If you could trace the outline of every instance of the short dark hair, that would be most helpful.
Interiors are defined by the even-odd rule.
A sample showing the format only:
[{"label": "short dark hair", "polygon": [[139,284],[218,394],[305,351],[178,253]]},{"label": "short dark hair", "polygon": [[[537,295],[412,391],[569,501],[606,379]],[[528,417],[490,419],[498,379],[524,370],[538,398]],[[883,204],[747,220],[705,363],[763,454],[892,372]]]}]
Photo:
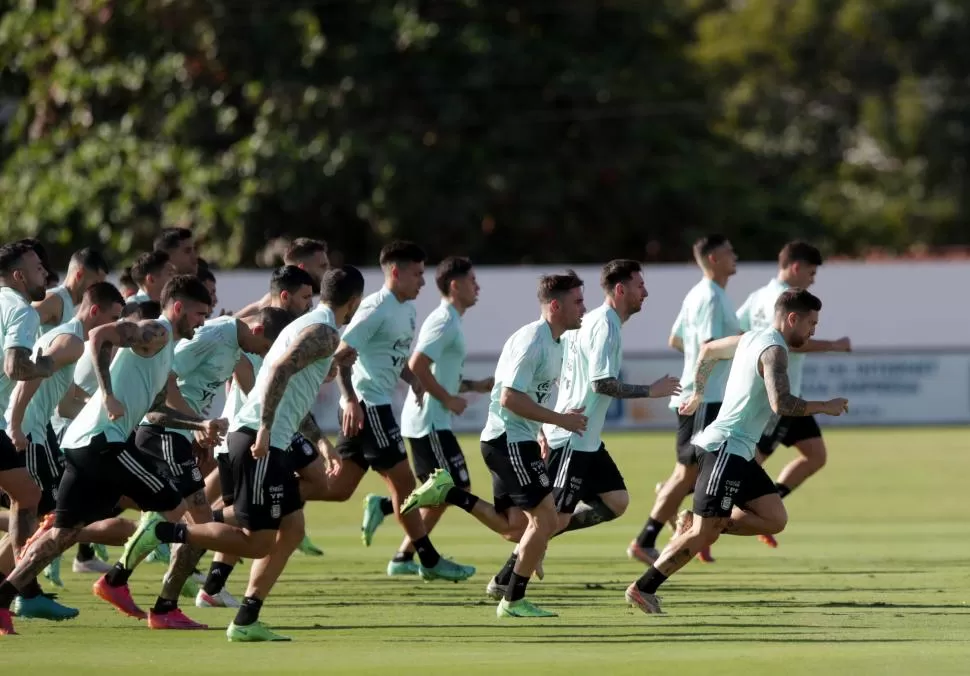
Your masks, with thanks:
[{"label": "short dark hair", "polygon": [[167,252],[179,247],[184,240],[191,239],[193,235],[192,231],[186,228],[174,227],[164,228],[155,238],[153,242],[153,250]]},{"label": "short dark hair", "polygon": [[466,276],[471,272],[473,266],[471,260],[466,257],[461,257],[451,256],[441,261],[437,267],[435,277],[436,284],[442,295],[447,296],[450,291],[450,285],[452,281]]},{"label": "short dark hair", "polygon": [[793,241],[788,243],[784,246],[779,254],[778,260],[780,268],[787,268],[796,263],[804,263],[817,266],[821,266],[823,262],[822,255],[818,248],[804,241]]},{"label": "short dark hair", "polygon": [[211,306],[212,302],[211,295],[203,282],[193,275],[176,275],[165,285],[161,293],[161,305],[165,308],[171,301],[184,301],[196,302]]},{"label": "short dark hair", "polygon": [[386,245],[380,250],[379,262],[382,267],[389,265],[408,263],[424,263],[427,257],[426,254],[422,248],[413,242],[401,240],[397,240]]},{"label": "short dark hair", "polygon": [[96,305],[103,309],[109,308],[111,305],[116,304],[124,305],[125,301],[120,291],[112,284],[108,282],[99,282],[88,287],[83,294],[83,301],[92,305]]},{"label": "short dark hair", "polygon": [[196,276],[203,282],[209,282],[216,283],[216,279],[212,271],[209,267],[205,267],[199,266]]},{"label": "short dark hair", "polygon": [[122,271],[119,276],[119,285],[126,286],[137,286],[137,285],[132,276],[132,270],[131,266],[126,266]]},{"label": "short dark hair", "polygon": [[43,243],[38,238],[24,238],[16,242],[26,245],[37,254],[45,268],[50,271],[52,267],[50,264],[48,253]]},{"label": "short dark hair", "polygon": [[569,292],[584,285],[582,279],[572,270],[568,270],[561,274],[543,275],[539,281],[537,296],[541,304],[547,304],[555,300],[560,300]]},{"label": "short dark hair", "polygon": [[9,276],[17,267],[21,263],[24,256],[31,251],[36,252],[35,247],[22,240],[17,242],[7,244],[0,246],[0,276]]},{"label": "short dark hair", "polygon": [[131,301],[125,304],[121,316],[122,320],[137,314],[139,319],[148,320],[158,319],[161,315],[161,304],[157,301],[148,300],[144,301]]},{"label": "short dark hair", "polygon": [[281,292],[286,291],[291,294],[298,292],[301,287],[308,286],[313,289],[315,285],[315,281],[311,275],[303,269],[293,265],[285,265],[274,270],[270,282],[270,293],[278,296]]},{"label": "short dark hair", "polygon": [[160,250],[155,251],[144,253],[139,256],[131,266],[131,276],[136,285],[140,287],[144,285],[148,275],[159,275],[169,263],[170,258],[168,253]]},{"label": "short dark hair", "polygon": [[642,267],[640,263],[631,259],[616,259],[607,263],[602,269],[600,279],[601,287],[606,291],[611,293],[616,284],[621,284],[630,281],[636,273],[642,272]]},{"label": "short dark hair", "polygon": [[346,304],[355,296],[362,295],[364,290],[364,278],[361,272],[355,266],[345,265],[338,268],[334,268],[325,273],[321,282],[320,300],[334,307],[340,307]]},{"label": "short dark hair", "polygon": [[302,261],[318,253],[327,253],[328,249],[327,243],[322,240],[304,237],[300,237],[293,241],[286,249],[284,253],[284,262],[293,261]]},{"label": "short dark hair", "polygon": [[728,242],[728,238],[722,234],[712,234],[700,238],[694,242],[692,250],[694,257],[698,264],[702,264],[708,256],[712,254],[714,251]]},{"label": "short dark hair", "polygon": [[805,289],[792,288],[785,291],[778,298],[775,305],[775,310],[776,314],[783,314],[794,313],[802,315],[812,312],[817,312],[821,311],[822,305],[821,300]]},{"label": "short dark hair", "polygon": [[272,341],[276,340],[280,334],[295,318],[293,314],[281,308],[265,307],[260,310],[259,315],[259,321],[263,328],[263,335],[268,339]]},{"label": "short dark hair", "polygon": [[108,274],[110,270],[108,263],[99,251],[89,247],[85,247],[75,252],[71,257],[70,264],[92,272]]}]

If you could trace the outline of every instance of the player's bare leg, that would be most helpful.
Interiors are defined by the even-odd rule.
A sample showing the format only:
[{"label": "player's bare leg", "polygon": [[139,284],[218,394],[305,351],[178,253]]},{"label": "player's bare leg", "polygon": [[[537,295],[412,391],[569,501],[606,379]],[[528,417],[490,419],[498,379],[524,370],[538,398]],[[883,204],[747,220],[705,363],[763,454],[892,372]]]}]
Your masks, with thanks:
[{"label": "player's bare leg", "polygon": [[637,539],[631,542],[627,551],[629,557],[650,565],[656,561],[660,554],[656,546],[656,540],[664,525],[675,518],[682,502],[693,490],[699,466],[677,463],[669,479],[662,484],[647,522]]},{"label": "player's bare leg", "polygon": [[550,617],[556,614],[539,609],[525,599],[526,588],[529,580],[544,557],[549,541],[560,526],[560,516],[556,510],[553,497],[550,493],[533,509],[525,511],[528,520],[528,524],[517,547],[517,555],[510,579],[497,611],[498,617]]}]

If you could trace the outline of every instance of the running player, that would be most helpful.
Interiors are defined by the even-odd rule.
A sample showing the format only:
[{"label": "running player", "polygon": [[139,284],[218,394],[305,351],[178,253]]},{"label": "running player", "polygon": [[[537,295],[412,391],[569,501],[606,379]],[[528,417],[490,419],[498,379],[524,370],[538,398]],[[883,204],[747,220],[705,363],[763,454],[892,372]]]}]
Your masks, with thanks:
[{"label": "running player", "polygon": [[167,254],[176,274],[183,275],[198,275],[199,269],[199,260],[196,245],[192,231],[186,228],[170,227],[162,230],[155,238],[153,244],[153,249]]},{"label": "running player", "polygon": [[162,290],[175,273],[167,253],[160,251],[154,251],[138,256],[131,268],[131,275],[133,280],[138,286],[138,292],[129,298],[129,302],[156,301],[161,301]]},{"label": "running player", "polygon": [[802,347],[814,334],[821,308],[821,301],[806,290],[787,290],[776,301],[772,324],[764,329],[706,344],[701,349],[690,397],[681,404],[679,411],[688,416],[703,404],[709,379],[720,361],[733,359],[722,407],[715,421],[693,439],[699,452],[700,467],[695,486],[693,511],[686,513],[683,525],[654,564],[626,592],[626,601],[646,613],[661,613],[657,589],[672,575],[689,562],[698,551],[713,544],[721,534],[742,535],[777,534],[785,528],[788,517],[780,496],[771,480],[755,459],[756,445],[771,415],[805,416],[821,413],[838,416],[847,410],[848,401],[841,398],[825,401],[806,401],[792,394],[789,379],[788,347]]},{"label": "running player", "polygon": [[[706,342],[740,333],[733,306],[725,290],[729,278],[736,273],[737,257],[729,241],[723,235],[710,235],[697,241],[693,248],[694,257],[703,274],[703,279],[691,289],[685,298],[669,339],[670,346],[684,354],[684,367],[681,382],[682,394],[671,399],[671,408],[676,411],[680,403],[689,398],[693,384],[693,374],[701,347]],[[656,540],[665,522],[673,521],[680,504],[694,486],[698,470],[698,457],[691,442],[692,438],[714,420],[720,407],[729,370],[729,363],[718,364],[710,377],[704,405],[698,412],[687,415],[678,414],[678,430],[676,438],[676,463],[672,475],[660,488],[649,518],[638,537],[628,546],[627,555],[649,565],[658,558]],[[713,561],[708,551],[699,553],[705,561]]]},{"label": "running player", "polygon": [[208,266],[199,265],[196,276],[206,287],[210,294],[212,301],[212,311],[215,312],[215,310],[218,305],[217,284],[215,275]]},{"label": "running player", "polygon": [[126,301],[130,299],[139,292],[138,286],[134,281],[131,274],[131,265],[123,269],[119,276],[118,287]]},{"label": "running player", "polygon": [[81,303],[85,291],[94,284],[104,281],[109,271],[108,266],[101,254],[93,249],[85,248],[74,253],[71,258],[64,284],[55,287],[48,291],[45,298],[41,301],[33,304],[40,317],[41,325],[41,332],[45,333],[58,326],[74,319],[76,306]]},{"label": "running player", "polygon": [[[329,268],[328,248],[325,241],[308,238],[297,238],[286,250],[283,257],[284,266],[295,266],[309,273],[313,280],[312,295],[320,294],[320,285],[323,275]],[[272,303],[272,291],[258,301],[252,303],[236,313],[237,316],[244,317]]]},{"label": "running player", "polygon": [[[825,465],[827,454],[819,426],[813,416],[791,417],[771,418],[758,444],[758,463],[763,464],[779,444],[795,448],[799,455],[780,472],[776,485],[782,499]],[[780,295],[790,288],[807,289],[814,283],[818,267],[822,265],[822,256],[817,248],[805,242],[796,241],[786,244],[779,254],[779,271],[777,277],[751,294],[738,311],[738,318],[741,329],[759,331],[771,325],[774,303]],[[851,350],[851,341],[845,337],[834,341],[811,339],[797,349],[792,347],[789,359],[789,372],[792,394],[801,396],[805,352],[847,352]],[[758,538],[772,547],[777,546],[776,540],[770,534]]]}]

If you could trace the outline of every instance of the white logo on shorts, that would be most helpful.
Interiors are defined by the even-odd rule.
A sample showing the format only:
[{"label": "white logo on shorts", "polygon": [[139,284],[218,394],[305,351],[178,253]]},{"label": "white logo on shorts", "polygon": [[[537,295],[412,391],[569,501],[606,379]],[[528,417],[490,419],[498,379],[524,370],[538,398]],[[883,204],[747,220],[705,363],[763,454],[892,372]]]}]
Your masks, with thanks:
[{"label": "white logo on shorts", "polygon": [[314,455],[314,450],[310,444],[308,443],[304,443],[303,448],[305,455],[310,456]]},{"label": "white logo on shorts", "polygon": [[459,473],[459,477],[460,479],[463,483],[467,483],[469,479],[469,475],[465,469],[461,469]]},{"label": "white logo on shorts", "polygon": [[540,485],[544,488],[549,488],[550,482],[548,476],[544,472],[539,474],[539,481]]},{"label": "white logo on shorts", "polygon": [[195,481],[200,481],[202,480],[202,476],[201,471],[198,467],[194,467],[192,470],[192,479]]},{"label": "white logo on shorts", "polygon": [[273,504],[271,508],[271,518],[276,519],[280,518],[281,514],[281,506],[277,504]]},{"label": "white logo on shorts", "polygon": [[721,506],[722,510],[730,510],[732,506],[732,498],[729,496],[725,496],[721,502]]}]

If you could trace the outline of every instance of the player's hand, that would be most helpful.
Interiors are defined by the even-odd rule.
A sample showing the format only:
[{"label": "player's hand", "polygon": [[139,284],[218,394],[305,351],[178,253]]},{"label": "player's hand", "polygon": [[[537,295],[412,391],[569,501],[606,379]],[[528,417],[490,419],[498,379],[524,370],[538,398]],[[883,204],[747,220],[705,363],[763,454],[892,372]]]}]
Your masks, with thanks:
[{"label": "player's hand", "polygon": [[425,393],[425,388],[417,377],[413,377],[413,381],[410,386],[410,388],[415,398],[417,404],[419,408],[423,408],[423,397]]},{"label": "player's hand", "polygon": [[583,414],[584,408],[572,409],[560,415],[560,418],[557,426],[574,433],[580,434],[587,429],[588,418]]},{"label": "player's hand", "polygon": [[445,404],[445,408],[455,415],[460,416],[463,414],[466,409],[468,404],[467,400],[459,396],[451,396]]},{"label": "player's hand", "polygon": [[336,363],[332,361],[330,369],[323,383],[328,383],[333,381],[336,377],[338,373],[338,367]]},{"label": "player's hand", "polygon": [[228,429],[228,420],[223,418],[204,421],[202,431],[206,439],[210,442],[208,445],[213,446],[218,445],[222,440]]},{"label": "player's hand", "polygon": [[851,352],[851,341],[849,337],[844,337],[835,341],[835,352]]},{"label": "player's hand", "polygon": [[663,398],[680,394],[681,390],[679,379],[669,375],[664,376],[653,383],[649,385],[651,398]]},{"label": "player's hand", "polygon": [[251,447],[251,453],[254,458],[261,458],[268,455],[270,447],[270,430],[262,426],[259,427],[255,441]]},{"label": "player's hand", "polygon": [[490,377],[476,382],[476,386],[473,388],[476,392],[485,394],[490,393],[494,386],[494,377]]},{"label": "player's hand", "polygon": [[833,416],[839,416],[848,411],[848,400],[844,398],[837,398],[824,402],[823,413]]},{"label": "player's hand", "polygon": [[358,402],[348,402],[343,406],[342,413],[342,432],[345,437],[352,437],[357,435],[363,427],[364,419],[362,408]]},{"label": "player's hand", "polygon": [[201,468],[207,465],[212,458],[212,446],[206,446],[197,442],[197,443],[192,444],[192,453],[197,465]]},{"label": "player's hand", "polygon": [[123,404],[112,395],[106,395],[103,399],[104,408],[108,416],[109,420],[113,421],[124,417],[126,410]]},{"label": "player's hand", "polygon": [[551,448],[545,435],[545,434],[540,432],[538,440],[540,447],[540,454],[541,458],[546,465],[550,464],[549,463],[549,459],[551,454]]},{"label": "player's hand", "polygon": [[15,427],[11,425],[7,430],[11,441],[18,452],[24,452],[27,447],[27,439],[20,427]]},{"label": "player's hand", "polygon": [[677,412],[681,415],[688,416],[694,414],[703,402],[703,398],[696,393],[692,393],[690,398],[680,404]]},{"label": "player's hand", "polygon": [[318,446],[321,455],[326,469],[326,476],[331,477],[339,476],[342,460],[328,440],[324,437],[320,442]]}]

